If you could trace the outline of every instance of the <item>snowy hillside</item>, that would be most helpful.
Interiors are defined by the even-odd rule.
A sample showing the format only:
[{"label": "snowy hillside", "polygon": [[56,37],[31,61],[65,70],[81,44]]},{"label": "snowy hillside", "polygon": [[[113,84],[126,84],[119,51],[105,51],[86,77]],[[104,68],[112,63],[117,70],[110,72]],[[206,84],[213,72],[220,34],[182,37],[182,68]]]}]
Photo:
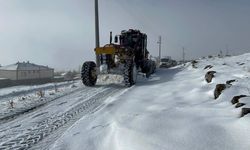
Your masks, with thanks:
[{"label": "snowy hillside", "polygon": [[[243,54],[245,55],[222,58],[206,58],[200,59],[195,62],[169,69],[160,69],[149,79],[142,79],[132,88],[123,91],[107,99],[104,106],[96,112],[83,117],[71,126],[50,148],[53,149],[71,149],[76,150],[80,149],[91,150],[163,150],[167,149],[172,150],[240,150],[249,150],[250,146],[250,114],[246,115],[242,118],[242,108],[250,108],[250,90],[250,54]],[[240,98],[238,103],[244,103],[243,106],[236,108],[231,102],[234,96],[240,95],[246,95],[246,97]],[[225,89],[221,91],[221,95],[215,100],[214,95],[214,91],[217,84],[221,84],[225,85]],[[205,82],[205,74],[209,71],[216,71],[211,83]]]}]

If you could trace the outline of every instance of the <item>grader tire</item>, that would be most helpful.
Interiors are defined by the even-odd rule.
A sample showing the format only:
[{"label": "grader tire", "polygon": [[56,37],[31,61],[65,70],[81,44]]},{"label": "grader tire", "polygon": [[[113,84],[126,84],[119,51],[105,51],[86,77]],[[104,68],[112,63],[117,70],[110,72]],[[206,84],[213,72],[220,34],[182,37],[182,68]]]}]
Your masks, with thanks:
[{"label": "grader tire", "polygon": [[88,62],[84,62],[82,66],[81,74],[81,78],[84,85],[87,86],[92,87],[90,86],[95,86],[97,79],[96,65],[95,63],[91,61],[86,61]]},{"label": "grader tire", "polygon": [[125,85],[126,87],[130,87],[134,85],[136,82],[137,74],[137,70],[135,64],[134,65],[133,61],[127,61],[124,66],[124,79]]}]

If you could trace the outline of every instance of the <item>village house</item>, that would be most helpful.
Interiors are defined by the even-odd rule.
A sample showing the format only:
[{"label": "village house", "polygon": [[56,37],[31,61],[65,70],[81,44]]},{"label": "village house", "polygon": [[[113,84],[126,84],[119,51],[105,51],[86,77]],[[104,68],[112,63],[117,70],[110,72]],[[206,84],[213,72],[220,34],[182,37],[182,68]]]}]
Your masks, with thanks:
[{"label": "village house", "polygon": [[53,79],[54,75],[54,69],[50,68],[47,66],[38,65],[28,62],[17,62],[17,63],[10,65],[0,67],[0,78],[5,78],[13,81],[26,80],[31,80],[48,79]]}]

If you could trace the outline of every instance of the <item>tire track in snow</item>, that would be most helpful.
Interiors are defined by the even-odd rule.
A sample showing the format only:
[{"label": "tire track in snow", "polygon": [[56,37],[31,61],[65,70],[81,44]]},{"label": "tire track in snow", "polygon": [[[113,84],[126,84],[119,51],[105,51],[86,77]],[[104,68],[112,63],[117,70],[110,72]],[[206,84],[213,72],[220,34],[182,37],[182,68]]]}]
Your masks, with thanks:
[{"label": "tire track in snow", "polygon": [[[16,136],[19,134],[21,134],[26,131],[28,127],[32,126],[34,125],[26,124],[22,125],[22,121],[34,122],[38,124],[40,123],[36,121],[37,119],[39,120],[40,118],[36,116],[44,112],[44,110],[49,110],[45,112],[47,112],[56,105],[58,106],[58,103],[62,100],[68,99],[72,97],[76,97],[80,95],[83,95],[84,97],[86,99],[98,93],[98,92],[103,89],[97,88],[88,88],[84,87],[84,88],[77,89],[74,91],[70,93],[63,95],[65,96],[60,96],[60,98],[57,98],[43,105],[38,107],[32,111],[20,114],[17,117],[10,121],[3,123],[2,122],[0,133],[0,143],[7,141],[15,136]],[[42,121],[44,117],[49,118],[53,117],[54,116],[59,114],[57,112],[56,114],[50,111],[51,112],[46,115],[48,116],[49,114],[49,117],[44,116],[42,119]],[[14,124],[18,124],[17,123],[24,127],[19,128],[15,128],[11,125]],[[83,98],[77,98],[77,100],[80,99],[81,101],[85,100]],[[73,99],[73,103],[77,103],[74,101]],[[69,106],[70,108],[74,106]],[[68,110],[63,110],[63,112]]]},{"label": "tire track in snow", "polygon": [[42,107],[42,106],[46,105],[51,102],[61,98],[72,94],[73,93],[75,93],[83,89],[81,88],[79,88],[74,91],[66,92],[61,95],[56,96],[52,98],[48,98],[44,103],[37,103],[32,106],[33,105],[29,106],[26,106],[30,108],[27,108],[19,109],[12,112],[11,113],[9,112],[6,114],[0,114],[0,123],[4,123],[12,120],[17,118],[18,117],[34,111],[38,108]]},{"label": "tire track in snow", "polygon": [[121,90],[121,88],[110,87],[105,89],[101,92],[95,94],[88,98],[84,98],[84,94],[82,97],[82,102],[81,102],[75,106],[63,113],[49,118],[47,118],[39,122],[34,126],[30,127],[21,134],[17,136],[13,135],[14,137],[0,144],[0,150],[9,149],[26,149],[30,148],[48,136],[52,134],[60,128],[67,124],[67,125],[71,125],[74,123],[83,116],[91,112],[103,104],[103,101],[109,96]]},{"label": "tire track in snow", "polygon": [[[15,116],[15,118],[9,119],[2,122],[0,122],[1,126],[0,135],[0,144],[11,139],[12,138],[26,131],[28,127],[33,126],[29,124],[28,125],[24,125],[22,124],[22,120],[26,120],[27,121],[32,122],[38,118],[42,116],[43,115],[39,115],[42,113],[44,114],[46,112],[40,112],[42,111],[51,108],[50,104],[57,103],[59,102],[61,98],[64,98],[69,96],[73,96],[73,97],[81,92],[88,93],[84,95],[89,98],[89,94],[93,94],[99,90],[101,89],[97,88],[99,89],[81,88],[80,88],[70,93],[65,94],[62,96],[56,98],[42,105],[37,106],[36,108],[31,111],[27,111],[23,113],[21,113]],[[46,111],[47,115],[54,116],[54,114],[48,114],[48,111]],[[20,128],[16,127],[15,128],[16,125],[15,124],[20,124]],[[13,125],[14,123],[14,126],[12,126]]]},{"label": "tire track in snow", "polygon": [[[8,99],[4,101],[8,101],[9,98],[15,97],[25,95],[32,93],[36,91],[43,90],[50,90],[55,88],[55,85],[49,85],[45,86],[43,88],[43,86],[30,89],[23,90],[17,91],[13,91],[13,92],[1,95],[0,96],[1,101],[2,99],[6,99],[6,98]],[[70,82],[66,83],[56,83],[56,87],[59,88],[71,85],[72,83],[73,85],[73,82]]]}]

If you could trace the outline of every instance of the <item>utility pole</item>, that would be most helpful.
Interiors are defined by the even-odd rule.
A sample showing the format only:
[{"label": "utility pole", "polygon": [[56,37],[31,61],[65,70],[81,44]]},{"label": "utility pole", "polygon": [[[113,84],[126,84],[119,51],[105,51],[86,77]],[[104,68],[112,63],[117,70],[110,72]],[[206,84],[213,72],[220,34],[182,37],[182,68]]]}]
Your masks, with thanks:
[{"label": "utility pole", "polygon": [[185,48],[183,46],[182,51],[183,49],[182,53],[183,59],[183,63],[185,63]]},{"label": "utility pole", "polygon": [[227,46],[226,44],[226,56],[230,55],[229,54],[228,44]]},{"label": "utility pole", "polygon": [[161,49],[162,39],[160,35],[159,37],[159,41],[157,42],[159,45],[159,61],[161,58]]},{"label": "utility pole", "polygon": [[[99,10],[98,5],[98,0],[95,0],[95,28],[96,42],[96,48],[100,47],[99,34],[99,13],[98,8]],[[100,56],[96,55],[96,59],[97,67],[101,66],[100,65],[100,62],[98,57]]]}]

